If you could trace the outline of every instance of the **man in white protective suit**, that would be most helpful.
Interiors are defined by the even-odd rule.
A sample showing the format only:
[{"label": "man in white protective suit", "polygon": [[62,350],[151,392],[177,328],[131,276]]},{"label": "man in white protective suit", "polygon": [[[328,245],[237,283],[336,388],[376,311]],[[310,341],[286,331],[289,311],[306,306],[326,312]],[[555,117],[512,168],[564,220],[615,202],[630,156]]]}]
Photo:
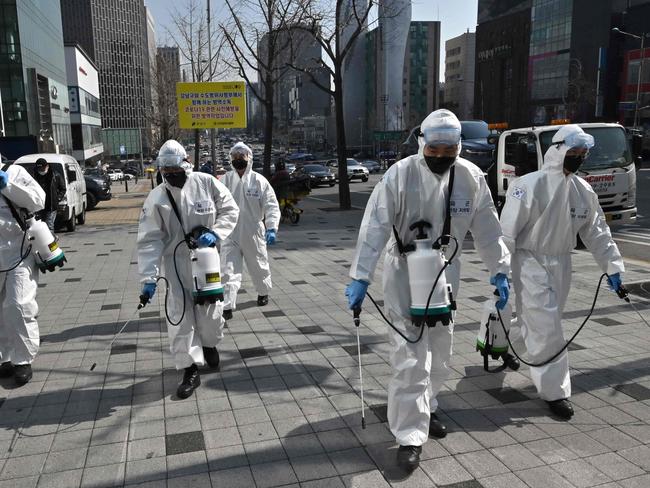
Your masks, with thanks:
[{"label": "man in white protective suit", "polygon": [[[583,162],[594,142],[593,137],[576,125],[564,125],[552,138],[552,145],[546,152],[542,169],[523,176],[514,181],[509,189],[501,218],[505,242],[512,254],[512,267],[518,322],[531,362],[536,364],[546,362],[565,345],[561,320],[571,283],[571,252],[575,247],[578,233],[604,273],[608,273],[610,286],[616,291],[620,288],[624,264],[620,253],[612,238],[596,195],[588,183],[574,174]],[[570,419],[574,412],[569,399],[571,392],[568,356],[566,349],[554,360],[543,366],[530,368],[531,377],[541,398],[547,402],[552,412],[563,419]]]},{"label": "man in white protective suit", "polygon": [[[388,318],[405,336],[417,339],[420,329],[411,324],[409,311],[410,303],[409,280],[406,260],[398,248],[413,242],[417,232],[410,229],[411,224],[423,220],[432,224],[427,232],[434,240],[442,234],[448,217],[450,232],[461,247],[468,230],[472,233],[476,249],[487,267],[500,294],[499,307],[505,306],[508,296],[509,259],[494,204],[481,170],[470,162],[458,156],[461,148],[461,126],[455,114],[442,108],[430,114],[421,124],[418,154],[403,159],[392,166],[376,186],[367,204],[359,234],[356,252],[350,271],[351,282],[346,291],[350,309],[360,308],[382,251],[386,249],[383,272],[383,295]],[[420,341],[412,345],[392,330],[391,334],[393,375],[388,388],[388,419],[390,428],[400,446],[397,453],[397,464],[405,470],[413,470],[418,466],[422,446],[430,436],[445,437],[446,428],[435,414],[438,405],[437,395],[448,375],[452,345],[453,323],[446,327],[439,323],[434,327],[425,327]],[[445,272],[447,280],[452,286],[454,296],[458,296],[461,248]],[[454,248],[453,242],[446,253],[449,258]]]},{"label": "man in white protective suit", "polygon": [[36,300],[39,273],[33,252],[27,253],[29,243],[25,242],[24,221],[25,213],[33,214],[43,209],[45,202],[45,192],[24,167],[17,165],[0,166],[0,362],[0,377],[13,377],[16,385],[23,385],[29,382],[33,375],[31,365],[37,354],[39,347],[39,329],[37,321],[38,307]]},{"label": "man in white protective suit", "polygon": [[232,311],[236,309],[237,294],[241,286],[243,261],[245,261],[257,294],[257,306],[268,305],[268,295],[272,285],[271,274],[266,247],[275,243],[280,219],[280,210],[274,190],[264,176],[252,170],[253,156],[251,149],[244,142],[239,142],[230,149],[230,156],[233,168],[223,178],[223,183],[231,192],[240,209],[240,215],[236,228],[221,246],[222,270],[225,291],[224,306],[224,317],[227,321],[232,318]]},{"label": "man in white protective suit", "polygon": [[240,212],[228,189],[213,176],[193,171],[183,146],[174,140],[169,140],[160,148],[157,161],[164,182],[151,191],[145,201],[139,225],[137,245],[139,270],[143,284],[141,300],[148,302],[155,294],[157,278],[164,276],[168,285],[167,321],[171,352],[177,370],[184,369],[184,375],[177,391],[178,398],[188,398],[201,383],[198,368],[206,363],[215,370],[219,364],[219,355],[216,347],[223,337],[223,301],[209,304],[194,304],[191,264],[187,235],[194,233],[199,247],[215,246],[218,241],[227,238],[235,227]]}]

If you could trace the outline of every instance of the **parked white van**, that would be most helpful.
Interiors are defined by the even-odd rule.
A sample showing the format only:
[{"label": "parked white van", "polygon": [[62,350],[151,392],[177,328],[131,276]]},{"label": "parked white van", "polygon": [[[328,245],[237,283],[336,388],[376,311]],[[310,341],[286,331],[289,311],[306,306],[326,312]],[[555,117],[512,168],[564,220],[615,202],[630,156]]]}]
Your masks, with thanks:
[{"label": "parked white van", "polygon": [[48,162],[51,169],[64,179],[66,187],[66,195],[59,203],[57,215],[57,225],[64,225],[67,231],[72,232],[75,230],[77,224],[81,225],[85,223],[85,214],[87,206],[86,185],[84,177],[79,163],[71,155],[42,153],[22,156],[13,163],[19,164],[26,168],[32,176],[34,175],[36,159],[43,158]]}]

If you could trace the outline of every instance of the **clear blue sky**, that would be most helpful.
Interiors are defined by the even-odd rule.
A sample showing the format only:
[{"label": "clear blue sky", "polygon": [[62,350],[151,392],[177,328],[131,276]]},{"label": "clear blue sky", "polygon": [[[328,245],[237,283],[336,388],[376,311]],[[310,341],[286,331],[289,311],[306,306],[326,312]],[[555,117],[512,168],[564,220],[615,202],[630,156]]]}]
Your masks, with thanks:
[{"label": "clear blue sky", "polygon": [[[444,42],[465,32],[468,28],[474,33],[477,19],[477,8],[478,0],[412,0],[413,8],[412,20],[441,20],[441,79],[444,79]],[[171,26],[170,13],[174,4],[182,5],[185,0],[145,0],[153,15],[156,23],[156,36],[158,44],[164,44],[167,39],[166,28]],[[214,17],[224,16],[225,4],[222,0],[211,0]]]}]

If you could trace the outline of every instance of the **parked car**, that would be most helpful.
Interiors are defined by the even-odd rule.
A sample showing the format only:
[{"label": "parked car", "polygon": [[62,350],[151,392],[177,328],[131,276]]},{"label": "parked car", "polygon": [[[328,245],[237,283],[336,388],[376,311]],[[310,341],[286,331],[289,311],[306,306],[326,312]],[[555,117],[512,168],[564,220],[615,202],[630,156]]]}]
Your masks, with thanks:
[{"label": "parked car", "polygon": [[377,161],[371,160],[362,160],[364,161],[359,161],[359,163],[368,169],[369,173],[379,173],[381,169],[381,165]]},{"label": "parked car", "polygon": [[369,177],[369,170],[358,162],[358,161],[352,158],[347,158],[347,170],[348,180],[351,181],[355,179],[359,179],[363,182],[368,181]]},{"label": "parked car", "polygon": [[299,169],[295,171],[295,175],[305,175],[309,176],[311,186],[313,187],[321,185],[327,185],[331,187],[335,185],[336,179],[330,170],[326,166],[318,164],[305,164]]},{"label": "parked car", "polygon": [[111,199],[112,195],[110,185],[110,180],[106,174],[100,170],[93,169],[84,171],[84,177],[86,184],[87,210],[91,210],[96,207],[99,201],[107,201]]},{"label": "parked car", "polygon": [[108,169],[107,172],[111,181],[122,181],[124,178],[124,173],[119,169]]},{"label": "parked car", "polygon": [[65,225],[67,231],[72,232],[76,229],[76,224],[83,225],[85,222],[85,213],[88,207],[86,184],[83,174],[78,162],[71,156],[63,154],[31,154],[20,157],[14,164],[19,164],[23,166],[34,176],[35,164],[36,160],[40,158],[46,159],[51,169],[57,173],[64,180],[66,188],[66,195],[60,200],[55,225]]}]

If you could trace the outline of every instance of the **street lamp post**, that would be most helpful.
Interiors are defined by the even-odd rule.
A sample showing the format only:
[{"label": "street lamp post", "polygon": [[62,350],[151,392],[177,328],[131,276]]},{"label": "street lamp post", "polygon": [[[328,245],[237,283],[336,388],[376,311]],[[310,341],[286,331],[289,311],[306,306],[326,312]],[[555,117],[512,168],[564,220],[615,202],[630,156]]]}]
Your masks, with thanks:
[{"label": "street lamp post", "polygon": [[638,127],[639,106],[640,100],[640,90],[641,86],[642,76],[644,61],[644,43],[647,33],[643,33],[640,35],[633,34],[625,31],[623,31],[617,28],[613,28],[612,31],[617,33],[631,37],[640,40],[641,43],[640,48],[640,58],[638,74],[637,81],[637,87],[635,105],[634,120],[633,124],[635,128]]}]

